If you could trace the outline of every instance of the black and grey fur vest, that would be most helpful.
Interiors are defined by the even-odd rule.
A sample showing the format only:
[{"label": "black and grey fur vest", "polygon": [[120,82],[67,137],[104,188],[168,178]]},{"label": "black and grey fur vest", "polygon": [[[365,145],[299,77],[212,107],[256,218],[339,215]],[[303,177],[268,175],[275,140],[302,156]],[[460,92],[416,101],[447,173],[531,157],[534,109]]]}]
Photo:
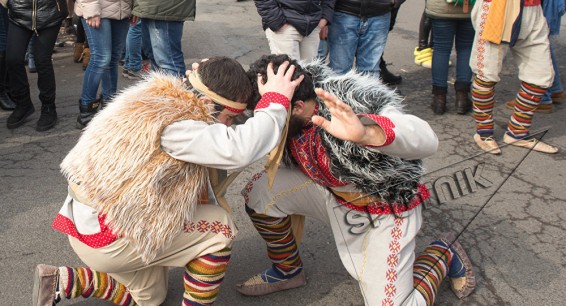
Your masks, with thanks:
[{"label": "black and grey fur vest", "polygon": [[[397,157],[382,154],[351,142],[338,139],[328,133],[323,129],[317,129],[324,147],[329,155],[331,173],[341,181],[353,184],[361,191],[381,198],[389,203],[409,204],[418,192],[418,185],[424,172],[421,160],[407,160]],[[392,107],[401,110],[401,104],[402,98],[394,91],[390,89],[376,78],[353,72],[343,75],[337,75],[326,66],[318,62],[303,64],[302,66],[311,74],[316,87],[320,87],[326,91],[331,93],[352,107],[353,111],[358,114],[378,114],[385,109]],[[323,102],[317,101],[319,105],[319,115],[330,120],[330,114]]]}]

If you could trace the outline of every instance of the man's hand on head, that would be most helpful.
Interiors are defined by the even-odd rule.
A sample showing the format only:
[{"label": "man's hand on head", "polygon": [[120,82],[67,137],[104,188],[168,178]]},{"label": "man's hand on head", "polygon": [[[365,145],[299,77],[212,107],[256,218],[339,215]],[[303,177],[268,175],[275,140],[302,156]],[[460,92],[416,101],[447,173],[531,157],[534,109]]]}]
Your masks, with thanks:
[{"label": "man's hand on head", "polygon": [[[183,78],[183,82],[186,82],[187,80],[187,79],[192,72],[193,71],[198,71],[199,65],[201,64],[194,62],[191,65],[191,70],[186,70],[186,74],[185,72],[186,78]],[[206,61],[210,59],[206,58],[201,60],[201,63]]]},{"label": "man's hand on head", "polygon": [[267,67],[267,79],[265,82],[262,77],[259,73],[257,77],[258,90],[261,96],[268,92],[274,92],[279,93],[285,96],[290,100],[291,100],[294,93],[295,89],[301,82],[304,78],[304,75],[302,75],[293,81],[292,79],[295,69],[294,65],[289,66],[289,62],[285,60],[278,68],[277,72],[274,72],[273,65],[272,63],[269,63]]},{"label": "man's hand on head", "polygon": [[344,140],[350,141],[362,145],[373,145],[378,146],[384,143],[386,138],[385,134],[379,125],[364,125],[359,118],[354,112],[351,107],[333,95],[319,88],[315,89],[316,94],[326,105],[331,115],[330,121],[320,116],[316,115],[312,117],[312,121],[315,125],[319,126],[335,137]]}]

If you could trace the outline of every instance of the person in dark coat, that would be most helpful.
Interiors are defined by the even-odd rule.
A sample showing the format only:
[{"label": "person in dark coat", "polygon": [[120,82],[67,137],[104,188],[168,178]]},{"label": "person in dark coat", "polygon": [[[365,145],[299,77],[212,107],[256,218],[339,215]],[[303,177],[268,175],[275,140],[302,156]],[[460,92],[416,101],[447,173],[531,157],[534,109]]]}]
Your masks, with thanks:
[{"label": "person in dark coat", "polygon": [[66,2],[62,0],[38,0],[34,1],[16,0],[7,0],[9,23],[7,38],[6,65],[10,75],[9,84],[11,96],[16,104],[16,108],[8,118],[7,123],[8,129],[14,129],[24,124],[27,118],[34,113],[35,109],[31,99],[28,79],[25,69],[24,59],[27,47],[32,35],[36,36],[33,52],[35,56],[38,78],[39,98],[41,102],[41,114],[36,127],[36,131],[45,131],[54,127],[57,121],[57,116],[55,104],[56,96],[56,84],[52,61],[53,48],[62,22],[68,15],[68,10]]},{"label": "person in dark coat", "polygon": [[322,0],[318,1],[306,0],[254,0],[258,12],[262,19],[262,25],[269,43],[271,53],[276,54],[286,54],[295,59],[305,60],[309,61],[315,58],[317,54],[320,39],[326,39],[328,31],[327,25],[332,21],[333,11],[335,0]]}]

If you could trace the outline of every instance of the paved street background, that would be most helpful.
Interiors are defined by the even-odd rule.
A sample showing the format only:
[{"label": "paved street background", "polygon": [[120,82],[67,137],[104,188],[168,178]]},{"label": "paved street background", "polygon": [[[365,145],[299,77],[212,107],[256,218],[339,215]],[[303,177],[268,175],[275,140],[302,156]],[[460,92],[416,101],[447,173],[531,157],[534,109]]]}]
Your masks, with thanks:
[{"label": "paved street background", "polygon": [[[435,116],[430,109],[430,70],[414,65],[412,52],[417,43],[418,27],[424,1],[408,1],[401,9],[395,29],[390,35],[385,56],[391,70],[403,75],[403,84],[398,87],[404,95],[407,111],[429,121],[440,139],[440,152],[424,161],[429,173],[423,180],[435,188],[444,182],[459,186],[444,199],[440,190],[438,196],[426,205],[423,228],[418,237],[418,252],[439,233],[448,230],[457,231],[473,262],[478,284],[475,292],[463,301],[456,299],[445,283],[441,286],[436,305],[564,305],[566,298],[566,222],[564,178],[566,139],[565,106],[560,104],[552,114],[536,114],[532,131],[551,128],[544,136],[544,140],[560,147],[562,151],[555,155],[546,155],[512,147],[504,147],[502,156],[485,156],[473,142],[474,124],[470,115],[461,116],[454,113],[454,91],[449,87],[449,112],[442,116]],[[59,163],[76,142],[81,132],[74,127],[78,109],[78,99],[81,91],[83,72],[80,65],[72,62],[70,45],[59,49],[54,56],[57,84],[59,124],[49,132],[36,132],[34,128],[39,115],[38,110],[25,125],[15,130],[6,130],[5,125],[9,112],[0,111],[0,306],[30,305],[33,269],[39,263],[76,266],[82,265],[69,246],[66,237],[49,228],[66,195],[66,184],[59,172]],[[315,220],[309,220],[301,250],[309,284],[302,288],[258,298],[245,298],[235,291],[234,285],[269,266],[263,244],[243,211],[243,200],[239,193],[248,178],[263,167],[260,162],[245,171],[229,190],[228,199],[234,209],[234,217],[241,231],[235,242],[231,264],[216,305],[363,305],[363,299],[356,282],[347,274],[338,257],[329,227]],[[197,2],[197,20],[185,24],[184,48],[187,64],[206,57],[221,55],[234,57],[246,66],[269,51],[253,1],[212,0]],[[496,136],[500,141],[510,112],[503,103],[513,98],[519,84],[512,58],[509,54],[496,95],[497,103],[495,111]],[[179,305],[183,296],[182,269],[172,269],[169,280],[169,294],[165,305]],[[557,40],[556,52],[562,76],[566,78],[566,34]],[[103,301],[75,299],[61,305],[110,305]],[[35,84],[38,75],[30,74],[32,95],[37,111],[40,105]],[[120,88],[133,84],[120,76]]]}]

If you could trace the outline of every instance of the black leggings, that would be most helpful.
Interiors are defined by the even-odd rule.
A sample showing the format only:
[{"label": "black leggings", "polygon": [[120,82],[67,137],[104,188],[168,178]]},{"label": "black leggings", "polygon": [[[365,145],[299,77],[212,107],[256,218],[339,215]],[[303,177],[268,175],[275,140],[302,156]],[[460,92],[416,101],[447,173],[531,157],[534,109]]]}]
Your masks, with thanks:
[{"label": "black leggings", "polygon": [[419,33],[418,50],[420,50],[428,48],[433,46],[432,20],[427,16],[425,12],[423,12],[420,22],[419,27]]},{"label": "black leggings", "polygon": [[[30,94],[29,82],[25,68],[24,58],[30,39],[35,33],[14,23],[10,22],[8,29],[6,57],[6,65],[10,75],[9,82],[10,90],[16,102],[29,98]],[[52,61],[52,55],[55,42],[60,28],[60,23],[59,25],[37,31],[39,35],[35,37],[33,52],[38,75],[37,85],[40,93],[39,98],[43,104],[55,103],[56,85]]]},{"label": "black leggings", "polygon": [[74,17],[73,20],[73,22],[76,26],[76,43],[84,43],[85,48],[88,48],[88,41],[85,32],[84,27],[81,21],[81,18],[83,17]]}]

